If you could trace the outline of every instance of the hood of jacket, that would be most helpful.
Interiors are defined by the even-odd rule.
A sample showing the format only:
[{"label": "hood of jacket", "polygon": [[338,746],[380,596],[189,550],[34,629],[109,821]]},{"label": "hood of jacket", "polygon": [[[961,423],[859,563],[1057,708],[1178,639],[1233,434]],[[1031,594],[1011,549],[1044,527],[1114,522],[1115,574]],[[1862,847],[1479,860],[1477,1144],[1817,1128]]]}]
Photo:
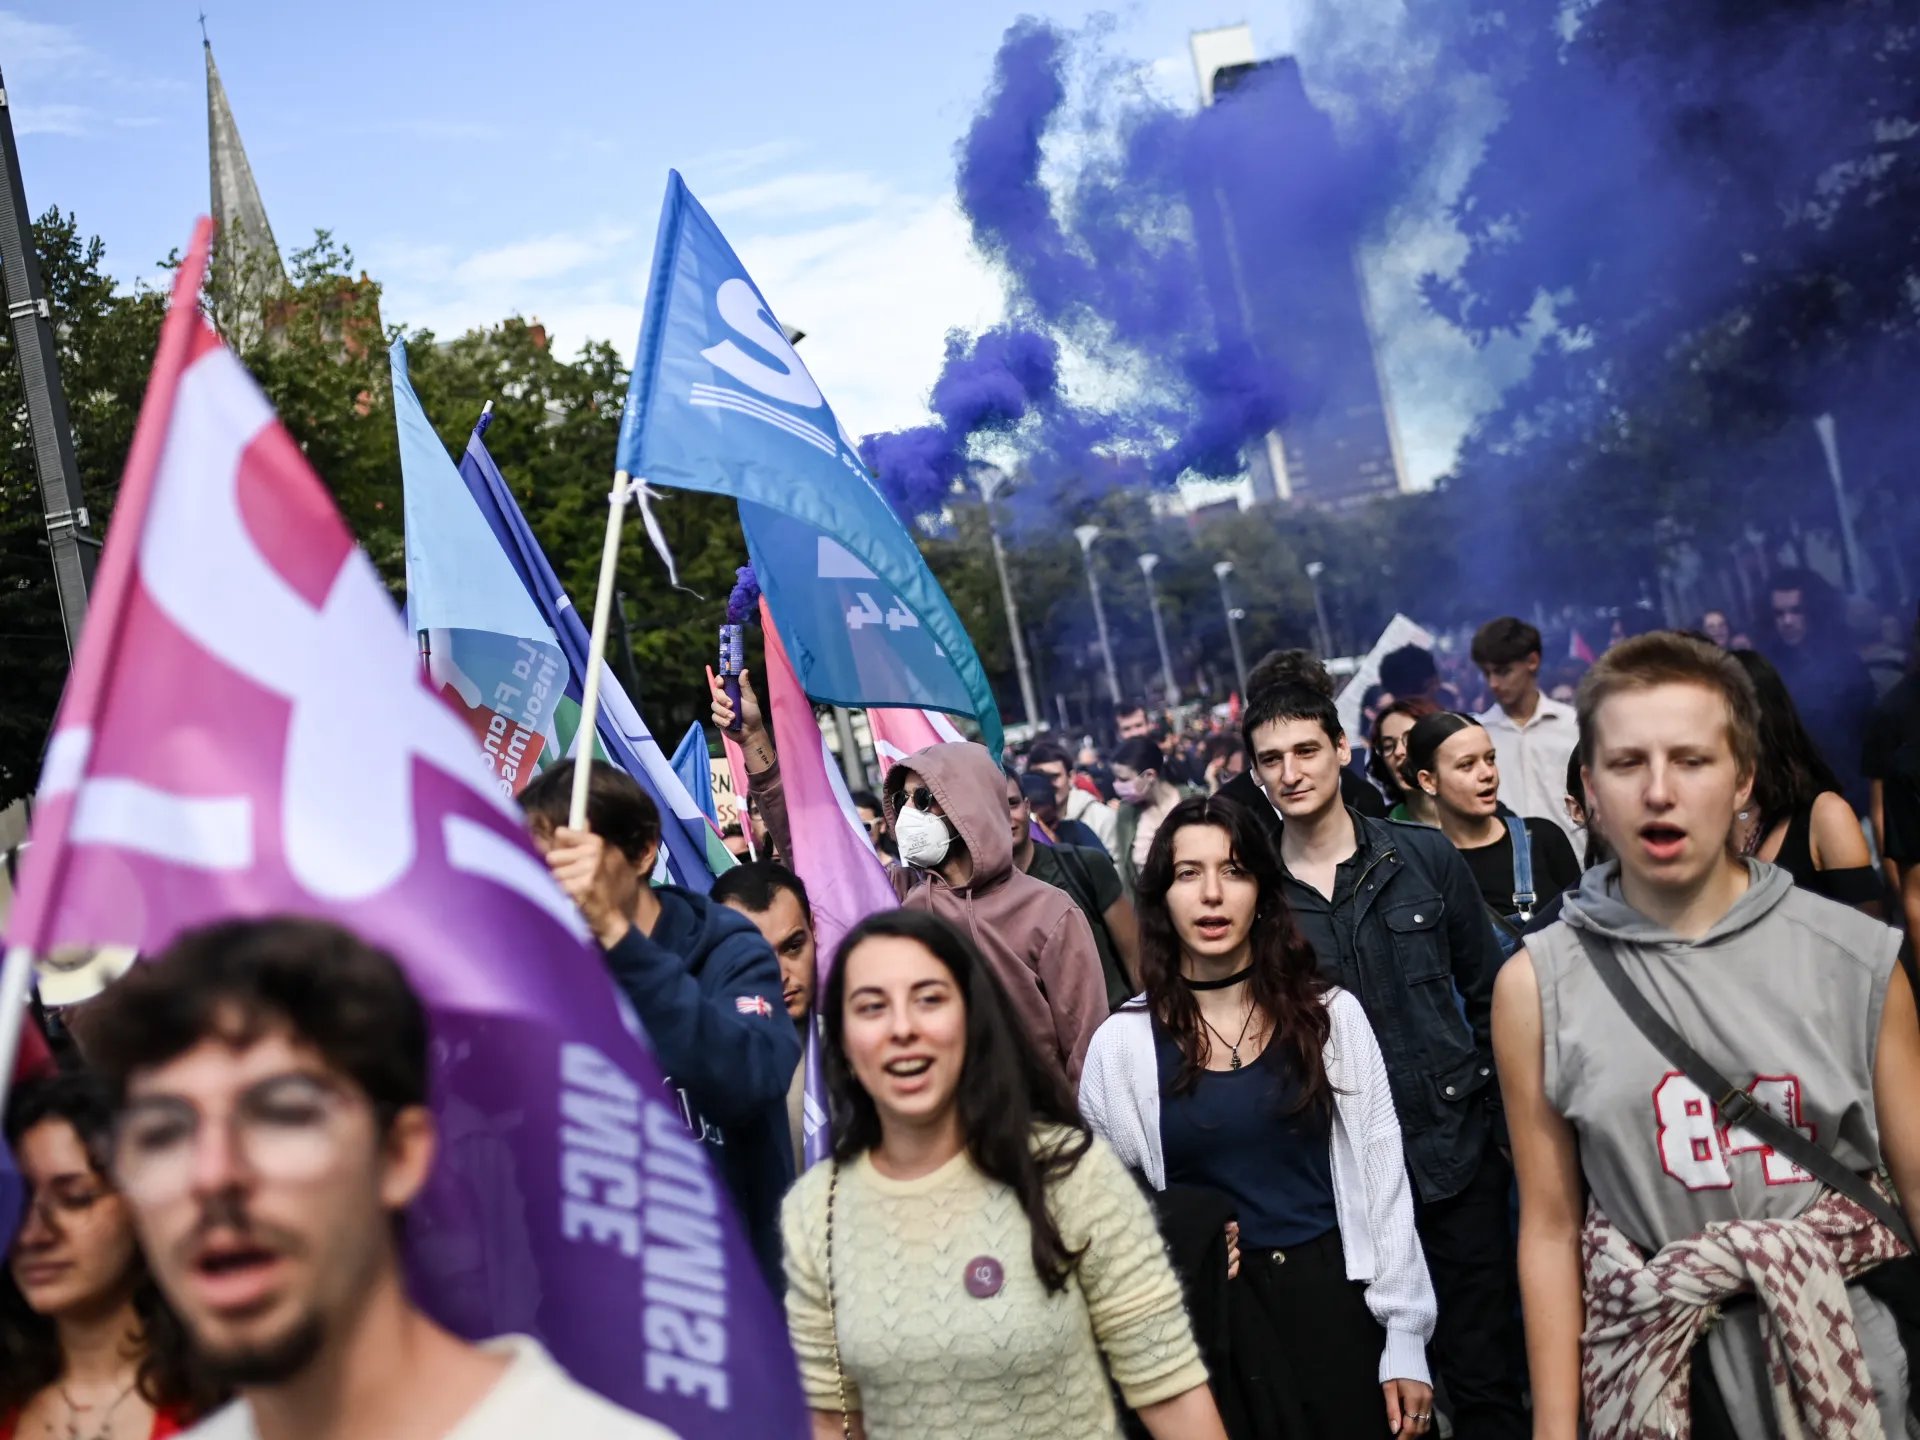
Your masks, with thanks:
[{"label": "hood of jacket", "polygon": [[1704,945],[1736,935],[1753,927],[1779,906],[1793,892],[1792,876],[1778,867],[1748,859],[1749,885],[1726,914],[1697,941],[1683,937],[1632,908],[1623,898],[1618,860],[1587,870],[1577,890],[1566,894],[1560,917],[1571,927],[1621,943],[1654,947]]},{"label": "hood of jacket", "polygon": [[917,773],[929,787],[950,824],[973,858],[973,875],[965,888],[975,892],[994,885],[1013,871],[1013,848],[1007,808],[1005,774],[983,746],[969,742],[948,742],[927,747],[891,767],[885,779],[884,798],[889,825],[897,819],[895,799],[907,771]]}]

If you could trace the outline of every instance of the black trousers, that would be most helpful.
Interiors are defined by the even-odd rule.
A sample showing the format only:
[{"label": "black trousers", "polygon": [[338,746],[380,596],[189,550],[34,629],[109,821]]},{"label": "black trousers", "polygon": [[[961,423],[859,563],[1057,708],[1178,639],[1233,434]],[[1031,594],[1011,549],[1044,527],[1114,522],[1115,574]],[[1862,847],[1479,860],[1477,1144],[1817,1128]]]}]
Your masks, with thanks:
[{"label": "black trousers", "polygon": [[1364,1286],[1347,1278],[1340,1234],[1335,1231],[1313,1241],[1281,1251],[1256,1249],[1244,1243],[1235,1304],[1255,1307],[1276,1345],[1272,1353],[1236,1356],[1236,1362],[1249,1373],[1250,1390],[1274,1400],[1279,1415],[1259,1415],[1264,1402],[1255,1402],[1255,1428],[1262,1436],[1296,1440],[1332,1440],[1336,1437],[1366,1437],[1386,1434],[1385,1398],[1377,1374],[1386,1334],[1365,1305]]},{"label": "black trousers", "polygon": [[1510,1213],[1511,1166],[1490,1142],[1479,1168],[1465,1189],[1448,1199],[1417,1205],[1416,1224],[1438,1300],[1437,1328],[1429,1352],[1458,1440],[1528,1440],[1532,1427],[1524,1402],[1526,1365],[1517,1276],[1517,1247]]}]

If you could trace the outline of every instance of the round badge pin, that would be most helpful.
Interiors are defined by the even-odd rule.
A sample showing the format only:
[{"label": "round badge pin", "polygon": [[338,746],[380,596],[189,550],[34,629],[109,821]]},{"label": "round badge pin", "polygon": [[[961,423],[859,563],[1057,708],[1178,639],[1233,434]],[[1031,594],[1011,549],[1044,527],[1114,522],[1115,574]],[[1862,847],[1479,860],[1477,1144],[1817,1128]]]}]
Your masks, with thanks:
[{"label": "round badge pin", "polygon": [[1004,1270],[1000,1263],[992,1257],[980,1256],[968,1262],[965,1273],[965,1285],[969,1294],[976,1298],[983,1299],[991,1297],[999,1292],[1004,1282]]}]

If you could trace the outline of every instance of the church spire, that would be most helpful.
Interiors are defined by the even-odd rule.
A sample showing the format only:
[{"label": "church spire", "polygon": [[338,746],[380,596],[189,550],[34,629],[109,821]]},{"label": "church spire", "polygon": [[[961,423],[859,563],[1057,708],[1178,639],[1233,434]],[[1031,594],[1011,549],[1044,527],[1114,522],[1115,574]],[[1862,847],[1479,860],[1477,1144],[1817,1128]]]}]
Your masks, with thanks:
[{"label": "church spire", "polygon": [[243,343],[261,334],[263,304],[268,294],[286,285],[284,267],[208,41],[201,16],[206,64],[212,216],[216,226],[216,266],[224,273],[234,304],[223,328]]}]

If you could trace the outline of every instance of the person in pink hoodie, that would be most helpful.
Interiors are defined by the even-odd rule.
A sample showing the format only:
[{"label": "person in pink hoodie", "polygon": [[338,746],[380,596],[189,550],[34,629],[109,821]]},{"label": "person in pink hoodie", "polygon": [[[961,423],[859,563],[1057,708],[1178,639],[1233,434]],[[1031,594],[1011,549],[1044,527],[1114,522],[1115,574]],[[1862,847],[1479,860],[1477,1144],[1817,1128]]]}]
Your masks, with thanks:
[{"label": "person in pink hoodie", "polygon": [[[886,819],[899,846],[901,861],[888,869],[903,907],[934,910],[965,930],[992,965],[1039,1053],[1076,1088],[1089,1042],[1108,1012],[1104,978],[1090,926],[1069,895],[1020,871],[1014,863],[1003,772],[984,746],[954,741],[925,748],[889,769],[882,791]],[[776,853],[791,858],[792,846],[777,758],[757,697],[743,675],[739,739],[749,772],[749,790],[764,816]],[[733,707],[717,682],[712,689],[714,723],[724,730],[734,723]]]}]

